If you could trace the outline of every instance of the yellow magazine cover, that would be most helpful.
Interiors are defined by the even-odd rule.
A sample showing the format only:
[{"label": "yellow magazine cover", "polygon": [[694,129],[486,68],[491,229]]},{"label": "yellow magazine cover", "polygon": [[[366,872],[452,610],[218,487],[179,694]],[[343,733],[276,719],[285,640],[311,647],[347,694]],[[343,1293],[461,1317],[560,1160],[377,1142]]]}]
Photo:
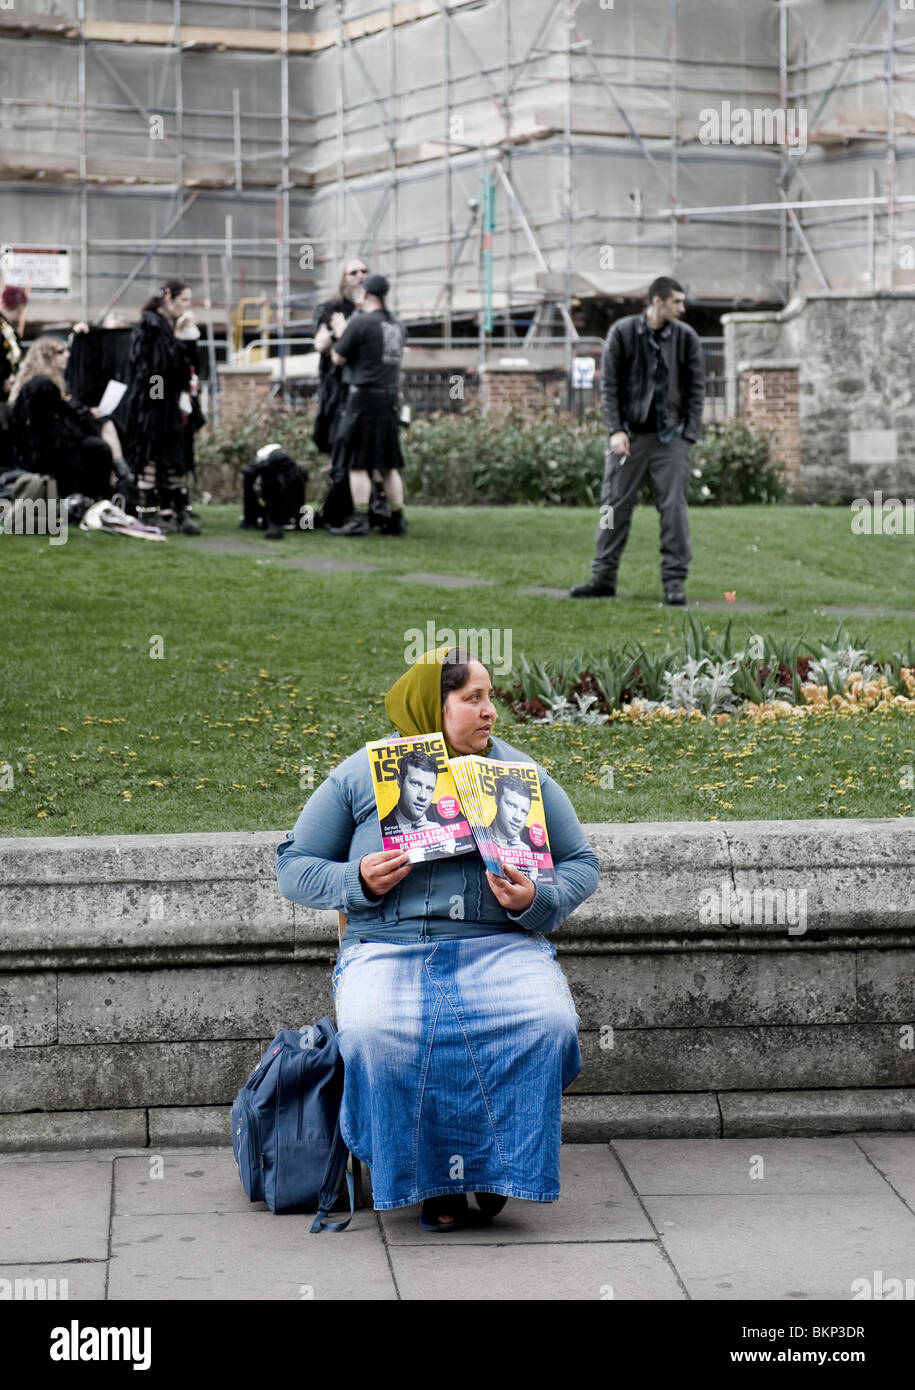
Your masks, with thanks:
[{"label": "yellow magazine cover", "polygon": [[556,883],[557,877],[551,853],[539,777],[534,763],[502,762],[473,755],[450,760],[450,767],[460,799],[481,855],[490,871],[501,875],[501,864],[509,863],[535,881]]},{"label": "yellow magazine cover", "polygon": [[475,848],[474,838],[461,806],[450,771],[444,737],[440,732],[427,735],[377,740],[366,744],[384,850],[397,849],[408,853],[410,862],[417,863],[469,852]]}]

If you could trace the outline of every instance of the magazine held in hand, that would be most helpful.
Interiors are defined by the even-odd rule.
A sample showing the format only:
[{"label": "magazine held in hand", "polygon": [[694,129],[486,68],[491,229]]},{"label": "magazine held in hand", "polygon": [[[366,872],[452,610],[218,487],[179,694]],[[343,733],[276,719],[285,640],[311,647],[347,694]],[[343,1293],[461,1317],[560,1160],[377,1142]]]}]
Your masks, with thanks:
[{"label": "magazine held in hand", "polygon": [[487,869],[502,877],[502,864],[512,865],[536,882],[556,883],[557,877],[551,854],[539,778],[535,765],[521,762],[499,762],[473,754],[449,760],[449,765],[463,810]]},{"label": "magazine held in hand", "polygon": [[476,846],[458,797],[450,771],[444,737],[441,733],[379,740],[366,744],[370,765],[384,851],[395,849],[408,853],[410,862],[417,863],[469,852]]}]

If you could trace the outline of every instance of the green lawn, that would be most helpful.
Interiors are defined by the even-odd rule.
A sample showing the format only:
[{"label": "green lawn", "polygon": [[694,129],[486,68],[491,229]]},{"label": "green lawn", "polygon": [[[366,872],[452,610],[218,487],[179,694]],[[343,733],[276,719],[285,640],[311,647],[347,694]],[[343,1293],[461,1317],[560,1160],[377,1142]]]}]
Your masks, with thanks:
[{"label": "green lawn", "polygon": [[[410,628],[510,629],[513,651],[549,658],[637,638],[650,647],[679,641],[684,614],[660,605],[657,514],[639,507],[620,575],[620,600],[575,602],[519,593],[527,585],[567,587],[588,577],[596,516],[592,510],[547,508],[408,509],[409,537],[348,539],[301,531],[274,545],[237,528],[237,506],[201,508],[204,536],[255,545],[256,554],[215,553],[188,536],[156,546],[72,530],[64,546],[40,537],[0,535],[0,573],[6,594],[0,746],[0,833],[8,835],[118,833],[291,827],[311,786],[360,744],[387,732],[382,694],[401,672]],[[619,724],[596,730],[517,726],[503,709],[497,730],[541,760],[561,779],[583,820],[711,819],[903,815],[915,801],[905,770],[915,763],[915,721],[900,713],[755,725],[745,719],[680,726]],[[830,638],[839,620],[822,607],[915,608],[915,543],[905,536],[852,536],[848,508],[693,508],[689,597],[720,600],[727,589],[767,611],[733,617],[737,633]],[[915,635],[915,621],[899,617],[848,618],[851,634],[883,659]],[[382,572],[340,573],[295,569],[286,561],[300,555],[338,556],[377,564]],[[495,583],[454,590],[399,578],[405,571],[475,575]],[[728,615],[713,613],[702,619],[722,631]],[[162,660],[149,657],[161,638]]]}]

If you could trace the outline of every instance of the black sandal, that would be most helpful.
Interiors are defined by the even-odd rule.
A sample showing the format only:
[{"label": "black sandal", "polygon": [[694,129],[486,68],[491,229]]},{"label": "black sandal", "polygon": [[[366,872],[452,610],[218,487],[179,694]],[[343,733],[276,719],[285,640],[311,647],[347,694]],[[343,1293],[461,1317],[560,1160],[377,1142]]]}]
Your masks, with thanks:
[{"label": "black sandal", "polygon": [[[469,1211],[466,1195],[462,1193],[451,1195],[444,1195],[428,1198],[423,1203],[419,1219],[420,1228],[436,1233],[443,1232],[450,1232],[464,1229],[465,1221]],[[455,1219],[443,1225],[439,1220],[440,1216],[451,1216]]]}]

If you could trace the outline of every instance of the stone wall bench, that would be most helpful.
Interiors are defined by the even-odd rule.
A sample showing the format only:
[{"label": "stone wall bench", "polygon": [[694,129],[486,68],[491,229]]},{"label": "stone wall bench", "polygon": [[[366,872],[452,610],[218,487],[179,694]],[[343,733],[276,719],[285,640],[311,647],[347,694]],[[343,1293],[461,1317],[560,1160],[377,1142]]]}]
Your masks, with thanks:
[{"label": "stone wall bench", "polygon": [[[799,1135],[915,1128],[915,821],[877,820],[594,824],[585,827],[602,863],[599,889],[556,932],[558,951],[579,1011],[583,1069],[563,1099],[563,1133],[568,1141],[591,1142],[617,1137]],[[0,839],[0,1150],[155,1146],[229,1142],[229,1108],[240,1084],[279,1026],[302,1026],[333,1010],[329,969],[337,951],[337,914],[298,907],[280,897],[272,870],[280,832]]]}]

